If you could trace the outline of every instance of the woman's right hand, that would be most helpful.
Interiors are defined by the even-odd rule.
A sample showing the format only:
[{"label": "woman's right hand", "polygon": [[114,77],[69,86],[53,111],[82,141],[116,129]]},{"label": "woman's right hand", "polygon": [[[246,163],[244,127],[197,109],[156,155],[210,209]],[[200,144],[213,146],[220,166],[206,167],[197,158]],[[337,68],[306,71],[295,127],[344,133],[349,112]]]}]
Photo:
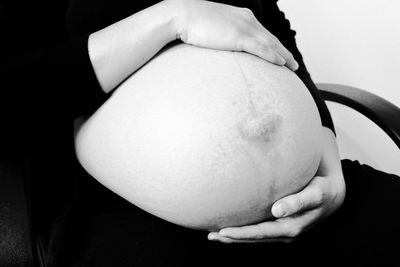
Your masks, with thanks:
[{"label": "woman's right hand", "polygon": [[221,50],[238,51],[244,51],[260,57],[270,62],[281,66],[285,65],[289,68],[294,71],[298,68],[298,64],[290,52],[281,44],[279,40],[266,29],[262,25],[256,18],[251,10],[213,2],[200,0],[169,0],[172,5],[178,10],[177,26],[177,38],[188,44],[203,47]]}]

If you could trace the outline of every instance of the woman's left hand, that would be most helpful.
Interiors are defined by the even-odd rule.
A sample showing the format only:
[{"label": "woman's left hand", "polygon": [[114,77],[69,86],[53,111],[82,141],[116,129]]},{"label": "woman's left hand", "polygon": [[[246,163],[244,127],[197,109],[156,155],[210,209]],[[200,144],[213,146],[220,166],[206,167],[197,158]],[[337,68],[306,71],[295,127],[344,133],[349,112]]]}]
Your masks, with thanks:
[{"label": "woman's left hand", "polygon": [[332,131],[324,127],[324,147],[320,165],[317,174],[303,190],[295,194],[290,195],[283,198],[274,203],[272,207],[272,213],[276,220],[264,222],[258,224],[239,227],[231,227],[222,229],[218,232],[211,232],[208,236],[209,240],[218,241],[225,243],[244,243],[267,242],[291,242],[298,236],[312,227],[326,217],[338,209],[344,201],[345,193],[345,185],[335,137]]}]

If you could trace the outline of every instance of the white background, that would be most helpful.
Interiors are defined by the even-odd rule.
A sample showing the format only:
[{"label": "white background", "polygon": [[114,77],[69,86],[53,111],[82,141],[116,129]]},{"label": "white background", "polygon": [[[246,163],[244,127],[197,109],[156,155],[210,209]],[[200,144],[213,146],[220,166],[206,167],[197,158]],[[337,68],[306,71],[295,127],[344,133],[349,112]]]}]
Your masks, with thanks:
[{"label": "white background", "polygon": [[[400,107],[400,1],[395,0],[285,0],[279,0],[279,6],[291,22],[291,26],[297,33],[297,44],[303,55],[306,64],[315,82],[339,83],[356,87],[372,92],[390,101]],[[400,151],[395,145],[381,130],[358,113],[337,104],[328,104],[333,116],[338,132],[339,146],[342,158],[358,159],[361,163],[366,163],[382,170],[400,175]]]}]

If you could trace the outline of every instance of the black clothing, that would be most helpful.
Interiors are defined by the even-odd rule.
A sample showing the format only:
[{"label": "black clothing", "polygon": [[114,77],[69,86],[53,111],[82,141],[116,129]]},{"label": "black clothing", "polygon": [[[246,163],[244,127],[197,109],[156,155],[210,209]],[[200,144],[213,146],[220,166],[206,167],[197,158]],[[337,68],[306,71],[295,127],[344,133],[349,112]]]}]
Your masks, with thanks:
[{"label": "black clothing", "polygon": [[56,225],[51,246],[49,262],[53,266],[200,266],[264,266],[263,261],[270,266],[331,266],[363,266],[368,265],[379,266],[396,265],[397,245],[400,235],[398,228],[400,221],[394,209],[400,201],[400,177],[378,171],[366,165],[360,165],[357,161],[343,160],[342,165],[347,187],[347,194],[343,205],[339,210],[291,243],[224,244],[207,240],[207,232],[192,230],[167,222],[140,209],[112,192],[84,173],[81,173],[82,183],[86,184],[80,188],[87,188],[79,192],[74,202],[66,208],[65,212]]},{"label": "black clothing", "polygon": [[[256,255],[269,261],[269,256],[264,252],[270,250],[284,258],[281,248],[294,250],[302,246],[275,244],[267,247],[241,245],[234,247],[207,241],[205,232],[197,232],[170,224],[142,211],[105,188],[85,172],[76,160],[73,149],[72,120],[80,115],[89,115],[107,99],[96,79],[87,52],[87,42],[88,34],[130,15],[159,1],[81,0],[61,1],[39,0],[35,1],[4,1],[0,4],[1,36],[0,68],[1,82],[0,114],[3,125],[1,135],[9,138],[10,143],[22,150],[27,156],[27,175],[32,178],[33,211],[37,228],[47,229],[53,226],[49,234],[50,244],[48,260],[51,266],[60,266],[74,263],[78,266],[149,266],[152,259],[159,265],[164,261],[174,261],[187,259],[186,265],[191,266],[194,259],[200,261],[206,255],[222,254],[221,261],[233,255],[248,257]],[[300,53],[296,47],[293,31],[274,1],[223,1],[229,4],[249,7],[268,30],[276,36],[294,55],[301,66],[296,73],[308,87],[316,102],[324,125],[333,129],[333,124],[325,104],[307,72]],[[376,187],[382,186],[382,192],[393,192],[399,188],[388,175],[346,161],[344,165],[345,175],[351,186],[344,207],[362,212],[366,206],[357,203],[362,192],[374,192]],[[366,212],[355,218],[344,208],[311,232],[318,233],[321,225],[335,225],[336,220],[343,224],[343,213],[357,223],[365,221]],[[318,247],[318,242],[332,229],[328,226],[329,231],[322,231],[324,235],[304,235],[301,240],[316,238],[303,244]],[[47,199],[41,196],[41,187],[53,189],[46,193]],[[49,213],[50,200],[60,208]],[[379,233],[392,233],[393,228],[385,227]],[[359,186],[368,175],[366,188]],[[296,255],[311,253],[301,248]],[[355,228],[347,225],[337,229],[351,230]],[[382,201],[393,194],[380,194]],[[363,231],[359,231],[360,240],[365,240]],[[205,257],[205,261],[212,265],[212,258]],[[386,241],[377,233],[377,241]],[[360,244],[360,251],[365,251],[365,244]],[[75,190],[73,195],[65,187]],[[181,252],[178,257],[172,257],[176,252]],[[58,214],[58,219],[54,223],[53,218]],[[71,182],[72,178],[76,183],[75,187]]]},{"label": "black clothing", "polygon": [[[52,22],[45,19],[25,18],[19,19],[15,23],[16,18],[1,17],[1,26],[8,35],[2,35],[1,46],[3,54],[1,59],[0,72],[3,90],[0,104],[1,118],[3,122],[17,130],[25,130],[41,120],[43,116],[56,119],[60,116],[71,120],[79,116],[87,114],[95,110],[105,101],[107,97],[100,87],[95,76],[88,54],[87,47],[88,34],[83,34],[74,38],[66,38],[65,27],[44,32],[47,24]],[[23,31],[18,28],[28,27],[34,23],[36,28]],[[8,13],[14,11],[14,16],[24,9],[18,8],[18,12],[11,9]],[[65,17],[61,12],[60,16]],[[3,5],[2,10],[6,9]]]},{"label": "black clothing", "polygon": [[73,140],[73,118],[92,112],[108,98],[99,86],[89,59],[87,49],[87,35],[82,35],[75,38],[69,38],[65,29],[65,15],[68,1],[38,1],[1,1],[0,6],[0,89],[1,153],[18,150],[25,154],[25,173],[29,183],[35,225],[35,229],[48,229],[63,206],[66,199],[70,198],[74,183],[72,170],[75,159]]},{"label": "black clothing", "polygon": [[[28,176],[42,178],[32,183],[32,196],[38,195],[37,203],[33,205],[33,209],[37,209],[41,218],[53,217],[46,212],[47,201],[42,201],[39,188],[55,188],[49,194],[57,199],[61,193],[57,192],[59,188],[70,187],[72,162],[76,161],[73,146],[73,128],[72,119],[84,115],[90,115],[109,97],[101,89],[95,76],[87,51],[87,43],[88,35],[159,1],[91,0],[80,1],[74,0],[38,0],[34,1],[3,1],[0,5],[0,48],[0,72],[2,93],[0,99],[0,119],[3,125],[1,135],[16,147],[21,147],[28,156]],[[293,53],[300,65],[297,73],[312,94],[320,112],[323,125],[334,130],[329,112],[317,89],[313,83],[302,61],[301,55],[296,47],[294,38],[295,32],[291,30],[288,22],[278,8],[275,1],[254,1],[220,1],[233,5],[251,8],[258,18]],[[53,177],[57,172],[57,180]]]}]

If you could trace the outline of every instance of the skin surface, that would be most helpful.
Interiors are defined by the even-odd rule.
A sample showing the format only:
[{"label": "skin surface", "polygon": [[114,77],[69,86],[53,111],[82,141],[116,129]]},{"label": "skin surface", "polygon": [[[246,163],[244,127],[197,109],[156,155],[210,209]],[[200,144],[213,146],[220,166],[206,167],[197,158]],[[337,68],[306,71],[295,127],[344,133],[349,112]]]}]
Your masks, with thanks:
[{"label": "skin surface", "polygon": [[[90,35],[88,47],[91,62],[101,87],[107,94],[115,89],[120,83],[144,64],[164,46],[173,40],[178,39],[189,44],[210,48],[231,51],[244,51],[257,56],[277,65],[284,65],[293,70],[297,69],[298,65],[289,51],[280,43],[278,39],[260,24],[249,9],[205,1],[197,0],[167,0],[159,3]],[[275,202],[272,208],[272,212],[276,220],[264,222],[243,227],[223,229],[219,232],[213,232],[208,235],[209,239],[225,243],[240,242],[264,242],[291,241],[340,207],[342,203],[346,193],[343,175],[340,163],[340,159],[334,133],[330,129],[323,127],[322,139],[324,144],[323,155],[319,170],[320,174],[314,177],[304,189],[297,193],[285,197]]]},{"label": "skin surface", "polygon": [[219,51],[182,44],[166,49],[124,82],[98,111],[76,129],[76,153],[82,165],[94,178],[119,195],[141,208],[168,221],[192,228],[206,230],[216,230],[229,226],[239,226],[271,219],[271,205],[280,198],[303,188],[314,176],[320,163],[322,147],[320,138],[322,129],[318,111],[309,92],[296,75],[285,67],[279,67],[248,53]]}]

